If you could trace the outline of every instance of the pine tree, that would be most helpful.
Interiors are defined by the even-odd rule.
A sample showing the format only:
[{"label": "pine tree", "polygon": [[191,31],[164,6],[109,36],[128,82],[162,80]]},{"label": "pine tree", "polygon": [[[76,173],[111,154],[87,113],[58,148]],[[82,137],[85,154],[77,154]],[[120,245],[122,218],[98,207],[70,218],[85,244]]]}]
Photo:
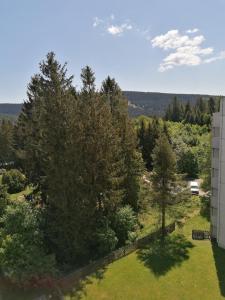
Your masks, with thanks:
[{"label": "pine tree", "polygon": [[212,116],[213,114],[216,110],[216,106],[215,99],[212,97],[210,97],[208,101],[208,110],[210,115]]},{"label": "pine tree", "polygon": [[203,97],[201,97],[197,99],[196,106],[196,111],[197,109],[200,113],[201,114],[206,112],[206,108],[205,101],[201,98]]},{"label": "pine tree", "polygon": [[171,120],[175,122],[177,122],[181,121],[182,117],[182,114],[181,105],[178,99],[176,98],[178,97],[174,97],[172,104],[172,109]]},{"label": "pine tree", "polygon": [[[51,106],[52,102],[48,101],[51,96],[58,96],[61,94],[70,93],[75,95],[75,90],[72,85],[73,75],[67,78],[66,75],[67,71],[65,63],[62,67],[55,59],[55,54],[51,52],[47,54],[46,61],[43,61],[40,65],[40,74],[37,74],[31,78],[31,81],[28,86],[27,97],[29,98],[25,102],[18,120],[14,136],[17,147],[16,151],[19,161],[23,168],[25,173],[30,181],[39,189],[45,185],[45,176],[44,169],[46,157],[40,146],[42,139],[43,132],[42,131],[40,122],[43,115],[47,113],[47,109],[53,113],[55,109],[55,103]],[[44,193],[43,196],[45,198]]]},{"label": "pine tree", "polygon": [[[114,125],[117,130],[119,136],[120,142],[121,151],[120,160],[123,166],[124,170],[124,182],[123,180],[124,192],[123,203],[131,205],[134,210],[138,212],[139,190],[139,181],[143,167],[143,162],[139,152],[137,150],[137,143],[136,134],[134,130],[131,122],[128,115],[128,102],[123,95],[121,90],[115,79],[108,76],[102,83],[101,91],[107,98],[110,105]],[[145,147],[143,147],[143,151],[145,151]],[[144,131],[140,134],[145,134]],[[143,137],[143,143],[144,141],[144,135]]]},{"label": "pine tree", "polygon": [[81,77],[83,85],[81,92],[77,93],[72,85],[72,77],[67,76],[66,65],[61,65],[55,58],[54,53],[49,53],[45,61],[40,64],[40,74],[34,76],[28,88],[28,100],[24,105],[16,131],[15,138],[18,142],[18,155],[29,179],[41,192],[45,211],[45,224],[44,228],[46,240],[49,247],[56,255],[58,262],[66,264],[77,264],[97,255],[95,251],[97,247],[96,237],[102,223],[110,225],[116,210],[126,204],[130,204],[137,212],[139,204],[139,180],[141,175],[142,161],[137,148],[137,141],[133,126],[128,116],[127,102],[115,81],[109,78],[99,93],[95,88],[95,75],[89,66],[82,70]]},{"label": "pine tree", "polygon": [[12,122],[7,120],[2,119],[4,120],[0,121],[0,164],[5,163],[10,163],[14,161],[15,159],[14,151],[13,138],[14,126]]},{"label": "pine tree", "polygon": [[171,200],[172,196],[171,189],[174,184],[176,180],[175,171],[176,173],[176,162],[175,155],[169,142],[165,135],[161,135],[157,141],[152,155],[153,159],[153,172],[152,179],[153,189],[155,197],[155,200],[159,206],[161,211],[161,225],[162,235],[165,235],[166,214],[166,210],[169,202],[171,206]]},{"label": "pine tree", "polygon": [[88,94],[90,95],[94,93],[95,91],[95,75],[91,68],[88,66],[87,66],[83,68],[81,74],[81,79],[83,84],[82,91],[84,94]]}]

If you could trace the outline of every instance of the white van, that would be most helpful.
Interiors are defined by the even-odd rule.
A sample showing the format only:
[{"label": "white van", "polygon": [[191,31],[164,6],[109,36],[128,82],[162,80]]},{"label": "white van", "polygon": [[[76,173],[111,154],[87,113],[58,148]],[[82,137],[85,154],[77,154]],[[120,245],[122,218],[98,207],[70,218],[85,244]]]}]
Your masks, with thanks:
[{"label": "white van", "polygon": [[199,186],[198,182],[195,181],[191,181],[190,183],[190,187],[192,195],[199,195]]}]

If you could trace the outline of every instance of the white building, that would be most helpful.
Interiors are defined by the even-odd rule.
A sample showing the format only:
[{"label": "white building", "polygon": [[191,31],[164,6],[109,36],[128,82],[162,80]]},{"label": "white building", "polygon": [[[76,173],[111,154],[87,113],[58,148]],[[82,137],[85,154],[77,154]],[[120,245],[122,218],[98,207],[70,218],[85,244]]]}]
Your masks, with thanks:
[{"label": "white building", "polygon": [[212,135],[212,183],[211,211],[211,233],[213,237],[217,239],[218,245],[223,248],[225,248],[225,99],[221,100],[220,112],[213,114]]}]

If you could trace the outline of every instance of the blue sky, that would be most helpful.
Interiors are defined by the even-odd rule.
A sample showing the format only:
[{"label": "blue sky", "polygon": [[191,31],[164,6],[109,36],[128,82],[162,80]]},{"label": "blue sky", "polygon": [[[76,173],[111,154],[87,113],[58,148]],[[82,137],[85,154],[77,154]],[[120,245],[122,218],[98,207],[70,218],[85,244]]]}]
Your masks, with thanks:
[{"label": "blue sky", "polygon": [[88,64],[96,71],[97,86],[108,74],[115,77],[123,90],[154,91],[163,92],[225,94],[225,0],[115,0],[111,1],[91,0],[0,0],[0,102],[22,102],[26,97],[26,87],[32,75],[38,71],[38,64],[49,51],[54,51],[61,62],[67,61],[69,73],[75,75],[74,84],[79,87],[80,81],[79,76],[81,68]]}]

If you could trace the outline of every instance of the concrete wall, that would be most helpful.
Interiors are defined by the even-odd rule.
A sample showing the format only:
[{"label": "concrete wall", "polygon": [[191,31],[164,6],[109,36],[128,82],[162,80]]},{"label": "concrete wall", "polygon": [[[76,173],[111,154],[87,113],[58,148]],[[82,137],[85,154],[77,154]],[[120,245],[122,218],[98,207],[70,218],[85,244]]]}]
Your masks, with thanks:
[{"label": "concrete wall", "polygon": [[221,102],[220,113],[215,113],[213,117],[212,130],[212,185],[211,210],[211,232],[212,236],[216,238],[219,246],[225,248],[225,98]]},{"label": "concrete wall", "polygon": [[225,101],[221,101],[221,107],[220,134],[220,141],[219,162],[219,179],[218,183],[219,187],[218,211],[217,230],[217,237],[218,245],[224,248],[225,248]]},{"label": "concrete wall", "polygon": [[219,190],[220,160],[219,156],[220,150],[220,143],[221,137],[220,139],[221,131],[221,113],[216,113],[213,115],[212,130],[212,163],[211,182],[212,188],[211,207],[210,211],[211,223],[211,235],[215,238],[217,238],[218,226],[218,218],[219,196]]}]

